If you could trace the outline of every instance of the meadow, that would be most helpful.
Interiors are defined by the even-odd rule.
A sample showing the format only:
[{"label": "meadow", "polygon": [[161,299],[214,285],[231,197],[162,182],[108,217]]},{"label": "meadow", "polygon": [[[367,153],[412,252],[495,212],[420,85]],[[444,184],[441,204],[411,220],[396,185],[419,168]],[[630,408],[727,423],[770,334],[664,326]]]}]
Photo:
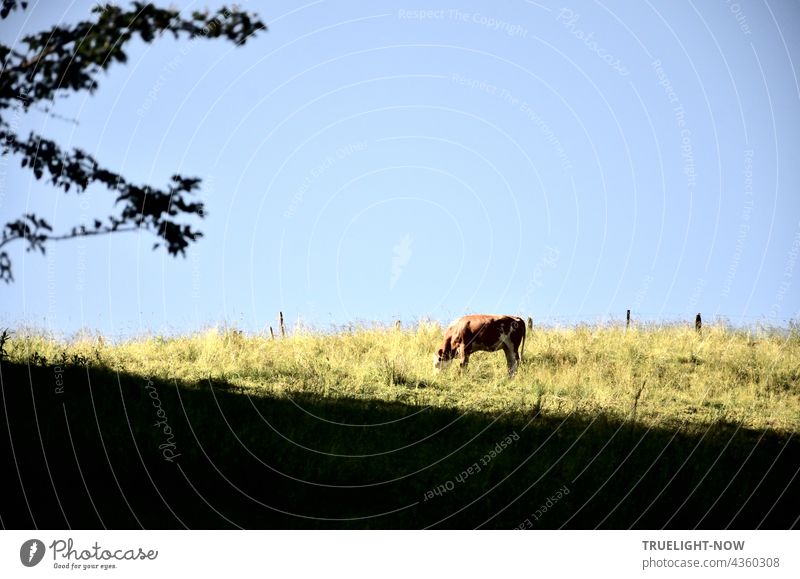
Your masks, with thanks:
[{"label": "meadow", "polygon": [[509,379],[502,353],[476,353],[467,372],[455,366],[434,374],[431,357],[443,335],[436,323],[421,322],[407,327],[357,327],[329,333],[296,330],[284,339],[215,328],[187,336],[145,336],[113,344],[99,335],[82,334],[65,341],[36,331],[17,330],[3,345],[2,389],[10,452],[18,467],[19,491],[0,514],[10,526],[137,527],[528,528],[792,527],[800,514],[790,497],[797,494],[800,451],[795,433],[800,425],[800,336],[794,327],[788,332],[707,325],[701,332],[683,325],[620,327],[612,325],[538,329],[528,332],[520,371]]}]

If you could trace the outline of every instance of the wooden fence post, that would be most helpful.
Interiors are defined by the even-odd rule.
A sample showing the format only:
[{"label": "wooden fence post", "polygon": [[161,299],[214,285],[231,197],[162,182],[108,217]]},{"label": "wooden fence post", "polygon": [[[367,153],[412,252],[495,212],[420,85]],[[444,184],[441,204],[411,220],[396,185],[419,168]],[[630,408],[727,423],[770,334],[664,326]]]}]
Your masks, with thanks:
[{"label": "wooden fence post", "polygon": [[279,311],[279,318],[281,337],[284,338],[286,334],[285,328],[284,319],[282,311]]},{"label": "wooden fence post", "polygon": [[629,309],[627,309],[626,318],[626,330],[630,327],[631,319],[631,310]]},{"label": "wooden fence post", "polygon": [[699,312],[696,316],[695,323],[695,328],[697,332],[701,332],[702,326],[701,314]]},{"label": "wooden fence post", "polygon": [[528,316],[526,321],[527,331],[530,332],[533,330],[533,322],[532,317]]}]

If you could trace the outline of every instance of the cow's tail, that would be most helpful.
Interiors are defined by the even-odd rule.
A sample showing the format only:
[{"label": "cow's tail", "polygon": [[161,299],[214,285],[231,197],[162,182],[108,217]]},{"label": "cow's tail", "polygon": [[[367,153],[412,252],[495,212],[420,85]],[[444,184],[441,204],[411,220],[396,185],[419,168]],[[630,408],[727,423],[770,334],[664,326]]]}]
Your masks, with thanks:
[{"label": "cow's tail", "polygon": [[527,329],[524,320],[520,319],[519,317],[522,327],[522,339],[520,351],[520,363],[522,363],[524,351],[526,337]]}]

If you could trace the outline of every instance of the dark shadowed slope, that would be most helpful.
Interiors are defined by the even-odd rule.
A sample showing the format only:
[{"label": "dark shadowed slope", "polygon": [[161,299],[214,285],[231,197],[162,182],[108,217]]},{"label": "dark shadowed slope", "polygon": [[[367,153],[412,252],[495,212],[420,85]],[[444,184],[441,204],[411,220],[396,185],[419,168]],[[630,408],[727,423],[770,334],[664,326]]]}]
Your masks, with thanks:
[{"label": "dark shadowed slope", "polygon": [[468,414],[397,404],[306,396],[284,399],[247,397],[226,384],[149,383],[141,377],[76,366],[58,371],[51,367],[3,363],[0,420],[6,490],[0,511],[5,528],[234,528],[423,528],[514,528],[521,525],[536,528],[692,528],[787,528],[797,524],[800,457],[800,445],[793,435],[747,431],[721,422],[699,431],[650,429],[597,416],[503,415]]}]

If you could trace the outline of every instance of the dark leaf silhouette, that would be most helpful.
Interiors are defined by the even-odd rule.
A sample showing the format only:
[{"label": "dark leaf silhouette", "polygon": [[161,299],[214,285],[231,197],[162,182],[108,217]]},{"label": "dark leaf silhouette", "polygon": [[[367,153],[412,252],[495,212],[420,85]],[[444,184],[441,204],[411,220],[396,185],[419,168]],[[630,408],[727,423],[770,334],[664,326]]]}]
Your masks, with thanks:
[{"label": "dark leaf silhouette", "polygon": [[[128,57],[125,48],[135,37],[149,44],[166,33],[178,38],[224,38],[240,46],[265,26],[256,16],[224,7],[213,13],[197,11],[183,17],[177,9],[159,8],[149,3],[135,2],[127,9],[108,4],[99,4],[92,9],[92,19],[71,25],[55,25],[51,29],[23,37],[15,49],[0,44],[2,71],[0,75],[0,155],[19,156],[21,167],[65,193],[81,194],[94,183],[114,193],[118,213],[103,220],[94,217],[89,224],[77,224],[58,235],[47,221],[30,213],[4,224],[0,248],[16,240],[27,242],[26,250],[44,252],[49,242],[84,236],[143,230],[159,237],[154,249],[163,245],[171,255],[184,254],[187,247],[202,236],[185,219],[205,216],[203,203],[192,197],[200,190],[200,178],[174,175],[164,188],[132,183],[121,174],[101,165],[94,155],[80,149],[65,150],[52,140],[32,132],[24,138],[4,116],[9,113],[15,116],[27,112],[33,103],[52,103],[52,99],[76,92],[94,92],[103,72],[114,63],[125,63]],[[0,280],[13,282],[11,257],[4,249],[0,254]],[[1,0],[0,17],[5,18],[13,11],[27,9],[27,1]]]}]

